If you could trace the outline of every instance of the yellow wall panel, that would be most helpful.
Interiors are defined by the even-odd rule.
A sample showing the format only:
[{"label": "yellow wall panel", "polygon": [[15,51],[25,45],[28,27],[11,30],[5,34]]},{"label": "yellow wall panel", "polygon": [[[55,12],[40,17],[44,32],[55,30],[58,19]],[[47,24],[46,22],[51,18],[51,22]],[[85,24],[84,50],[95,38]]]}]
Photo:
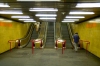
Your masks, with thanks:
[{"label": "yellow wall panel", "polygon": [[[5,23],[1,22],[0,21],[1,26],[0,24],[0,53],[2,53],[10,49],[10,46],[8,42],[10,40],[15,40],[21,38],[25,36],[30,25],[30,23],[24,23],[26,24],[15,22],[8,23],[4,22]],[[16,47],[15,46],[15,43],[13,41],[12,48]],[[11,26],[9,26],[10,23]],[[3,24],[3,25],[2,26],[2,24]]]},{"label": "yellow wall panel", "polygon": [[[76,24],[71,24],[74,34],[76,32],[78,32],[79,36],[80,36],[81,40],[86,40],[90,41],[90,44],[88,48],[88,51],[99,57],[100,57],[100,23],[93,23],[95,24],[87,22],[82,22],[84,23]],[[86,43],[83,43],[83,47],[86,48]]]}]

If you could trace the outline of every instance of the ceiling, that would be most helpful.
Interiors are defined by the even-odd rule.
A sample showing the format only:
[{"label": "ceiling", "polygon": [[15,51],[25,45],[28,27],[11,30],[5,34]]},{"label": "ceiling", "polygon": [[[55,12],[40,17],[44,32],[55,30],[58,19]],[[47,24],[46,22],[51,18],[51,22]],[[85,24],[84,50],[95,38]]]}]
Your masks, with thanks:
[{"label": "ceiling", "polygon": [[[38,1],[25,1],[9,0],[0,0],[1,5],[2,3],[5,4],[9,5],[11,7],[0,7],[0,11],[4,11],[8,12],[9,11],[13,11],[11,12],[17,11],[21,12],[21,10],[23,14],[11,14],[13,13],[9,14],[4,14],[6,13],[2,14],[0,12],[0,16],[2,19],[2,17],[4,18],[13,20],[19,22],[24,22],[23,20],[19,20],[19,18],[11,18],[11,16],[28,16],[35,21],[40,22],[46,22],[44,21],[49,22],[62,22],[65,18],[67,16],[84,16],[84,18],[77,18],[79,19],[75,21],[75,23],[79,23],[93,18],[98,17],[100,16],[100,6],[99,7],[90,7],[92,8],[88,7],[83,7],[85,8],[81,7],[77,7],[75,6],[79,3],[99,3],[99,6],[100,4],[100,0],[69,0],[53,1],[40,1],[42,2]],[[35,8],[53,8],[58,10],[56,11],[30,11],[30,9],[34,9]],[[40,20],[40,16],[36,16],[36,14],[52,14],[57,16],[42,16],[41,18],[57,18],[55,19],[41,19]],[[94,12],[94,14],[68,14],[71,12],[75,12],[73,11],[77,12],[81,12],[79,11],[86,12]],[[87,5],[90,6],[92,5]],[[70,22],[69,19],[68,21]],[[66,19],[68,19],[67,17]],[[71,17],[70,19],[72,19]],[[66,20],[65,22],[67,22]]]}]

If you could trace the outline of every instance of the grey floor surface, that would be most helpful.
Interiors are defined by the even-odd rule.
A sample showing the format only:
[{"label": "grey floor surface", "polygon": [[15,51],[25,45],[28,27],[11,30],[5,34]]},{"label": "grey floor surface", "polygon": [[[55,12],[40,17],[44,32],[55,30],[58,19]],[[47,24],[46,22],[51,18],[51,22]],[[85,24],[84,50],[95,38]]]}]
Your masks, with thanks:
[{"label": "grey floor surface", "polygon": [[34,49],[34,54],[32,54],[31,48],[25,48],[21,49],[13,49],[12,51],[8,51],[2,54],[0,54],[0,66],[100,66],[100,61],[98,57],[98,59],[92,56],[88,53],[86,54],[87,53],[83,50],[79,50],[78,52],[73,51],[75,50],[70,49],[66,49],[64,52],[64,54],[62,54],[61,49],[55,50],[57,49],[52,48],[51,50],[50,48],[48,49],[49,48],[45,49],[47,48],[41,49]]}]

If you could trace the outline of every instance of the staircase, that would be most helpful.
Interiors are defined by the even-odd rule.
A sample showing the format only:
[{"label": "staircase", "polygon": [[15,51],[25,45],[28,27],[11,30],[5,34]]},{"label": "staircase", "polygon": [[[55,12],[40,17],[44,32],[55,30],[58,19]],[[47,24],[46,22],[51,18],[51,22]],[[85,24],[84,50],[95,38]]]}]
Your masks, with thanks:
[{"label": "staircase", "polygon": [[46,41],[46,43],[45,47],[48,48],[54,48],[54,24],[55,23],[52,22],[48,23],[47,34]]},{"label": "staircase", "polygon": [[62,37],[65,41],[66,39],[66,47],[68,48],[72,48],[72,46],[69,33],[68,30],[67,24],[65,23],[61,23],[61,27]]}]

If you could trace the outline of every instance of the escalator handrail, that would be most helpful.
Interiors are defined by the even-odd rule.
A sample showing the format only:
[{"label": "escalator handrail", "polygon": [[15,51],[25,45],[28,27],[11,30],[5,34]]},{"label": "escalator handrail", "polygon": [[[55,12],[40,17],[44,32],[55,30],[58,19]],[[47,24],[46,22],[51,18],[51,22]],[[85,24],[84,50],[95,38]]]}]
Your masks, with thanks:
[{"label": "escalator handrail", "polygon": [[71,43],[74,43],[72,42],[73,40],[73,33],[71,27],[69,23],[67,23],[69,35],[70,35]]},{"label": "escalator handrail", "polygon": [[45,45],[46,41],[47,33],[47,29],[48,23],[46,21],[45,29],[44,40],[43,44]]},{"label": "escalator handrail", "polygon": [[54,42],[56,39],[56,23],[54,21]]},{"label": "escalator handrail", "polygon": [[[62,30],[61,24],[59,22],[58,25],[56,24],[56,39],[58,39],[58,38],[62,38],[61,30]],[[58,26],[58,27],[57,27]]]},{"label": "escalator handrail", "polygon": [[[46,32],[47,27],[46,29],[47,23],[46,25],[47,22],[44,23],[40,26],[44,26],[44,27],[40,29],[40,32],[38,38],[42,39],[43,41],[43,46],[45,43],[46,37],[46,33],[47,31]],[[41,36],[42,34],[42,38]]]},{"label": "escalator handrail", "polygon": [[26,44],[21,45],[21,48],[24,48],[26,45],[27,47],[27,45],[30,41],[32,35],[34,28],[34,26],[32,22],[31,24],[25,37],[24,37],[20,39],[21,41],[26,40],[29,36],[30,39],[28,39]]},{"label": "escalator handrail", "polygon": [[31,24],[26,35],[22,38],[20,39],[22,40],[26,39],[29,35],[31,30],[32,32],[33,30],[32,31],[33,27],[33,24]]},{"label": "escalator handrail", "polygon": [[[38,36],[36,39],[41,38],[39,36],[41,33],[41,26],[39,24]],[[33,30],[31,34],[30,41],[23,47],[26,47],[29,43],[31,40],[32,35],[34,30],[34,27]],[[32,38],[32,40],[33,40],[33,39]]]},{"label": "escalator handrail", "polygon": [[60,23],[60,38],[62,38],[62,33],[61,32],[62,28]]}]

